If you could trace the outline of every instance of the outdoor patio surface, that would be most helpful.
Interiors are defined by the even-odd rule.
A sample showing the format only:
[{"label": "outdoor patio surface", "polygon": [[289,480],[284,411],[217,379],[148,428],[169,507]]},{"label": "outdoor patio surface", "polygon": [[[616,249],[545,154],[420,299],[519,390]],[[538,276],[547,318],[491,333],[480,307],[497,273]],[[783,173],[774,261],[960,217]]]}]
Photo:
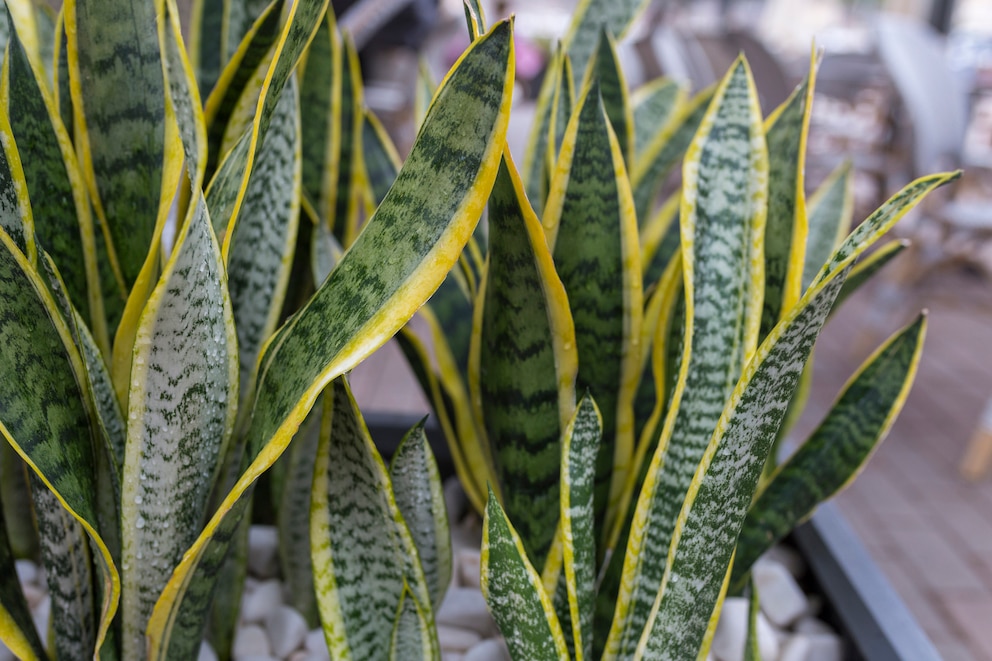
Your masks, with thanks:
[{"label": "outdoor patio surface", "polygon": [[[957,469],[987,399],[992,395],[992,288],[986,280],[976,275],[960,272],[943,274],[905,298],[905,306],[886,321],[886,331],[894,331],[911,318],[911,308],[929,307],[929,331],[916,383],[899,420],[863,474],[836,502],[871,554],[947,661],[992,660],[992,475],[974,483],[963,479]],[[868,290],[849,299],[824,331],[817,349],[814,390],[805,415],[796,428],[800,439],[819,421],[869,349],[861,333],[867,313],[876,311],[875,290]],[[397,348],[391,343],[356,370],[352,379],[355,395],[364,410],[425,414],[430,411]],[[863,348],[860,356],[850,348],[860,344]]]}]

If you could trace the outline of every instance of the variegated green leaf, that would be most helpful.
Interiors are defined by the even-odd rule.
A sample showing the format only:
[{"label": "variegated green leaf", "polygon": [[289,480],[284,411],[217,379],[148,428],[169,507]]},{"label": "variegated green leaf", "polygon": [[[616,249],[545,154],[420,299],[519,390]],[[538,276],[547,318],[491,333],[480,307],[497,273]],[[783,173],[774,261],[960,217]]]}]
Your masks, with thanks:
[{"label": "variegated green leaf", "polygon": [[623,157],[594,80],[578,103],[563,144],[543,221],[557,271],[565,288],[574,321],[579,365],[577,387],[588,390],[596,401],[603,419],[603,440],[599,450],[596,503],[598,524],[616,506],[623,475],[628,469],[633,452],[633,402],[640,373],[640,353],[638,345],[643,308],[640,257],[636,219]]},{"label": "variegated green leaf", "polygon": [[644,276],[643,282],[646,288],[655,284],[666,270],[672,259],[679,249],[678,216],[682,193],[678,192],[670,196],[658,210],[649,219],[642,223],[640,232],[641,260]]},{"label": "variegated green leaf", "polygon": [[47,5],[31,3],[35,19],[38,45],[38,53],[46,75],[44,81],[49,90],[54,90],[55,59],[57,27],[57,18],[54,9]]},{"label": "variegated green leaf", "polygon": [[470,38],[474,40],[486,32],[486,25],[484,8],[482,3],[478,0],[463,0],[466,19]]},{"label": "variegated green leaf", "polygon": [[311,269],[315,283],[322,284],[341,259],[344,251],[325,223],[319,223],[312,226],[311,257]]},{"label": "variegated green leaf", "polygon": [[597,572],[596,551],[596,533],[594,527],[594,495],[597,449],[602,432],[601,421],[595,403],[588,395],[579,401],[574,417],[562,434],[561,516],[564,544],[564,572],[568,596],[575,661],[592,658],[593,630]]},{"label": "variegated green leaf", "polygon": [[222,0],[225,7],[224,18],[225,22],[224,29],[225,46],[226,50],[221,53],[228,62],[234,55],[243,39],[250,31],[254,24],[271,3],[271,0]]},{"label": "variegated green leaf", "polygon": [[118,266],[123,288],[129,289],[137,279],[151,247],[159,217],[167,214],[178,180],[178,171],[171,174],[166,162],[166,135],[165,85],[158,33],[146,28],[157,23],[154,2],[132,0],[124,8],[111,6],[96,0],[69,0],[64,4],[70,83],[74,111],[77,116],[74,137],[95,210],[108,231],[110,251]]},{"label": "variegated green leaf", "polygon": [[185,229],[142,315],[135,344],[131,378],[121,514],[123,591],[123,658],[143,658],[146,647],[144,632],[150,613],[172,571],[194,540],[204,516],[216,466],[233,429],[238,389],[236,344],[233,314],[224,281],[224,270],[202,196],[198,198],[196,212]]},{"label": "variegated green leaf", "polygon": [[586,75],[593,75],[598,79],[600,92],[606,113],[617,137],[625,162],[632,163],[634,132],[634,120],[628,96],[627,85],[620,64],[615,41],[612,34],[605,28],[601,31],[593,63]]},{"label": "variegated green leaf", "polygon": [[802,281],[807,235],[807,220],[804,183],[805,145],[812,99],[812,84],[807,78],[765,122],[769,169],[767,224],[764,238],[765,288],[760,337],[766,336],[779,320],[798,300],[802,292]]},{"label": "variegated green leaf", "polygon": [[586,69],[596,49],[600,31],[604,29],[617,38],[621,38],[648,4],[645,0],[582,0],[576,7],[572,15],[572,20],[563,42],[572,64],[575,82],[583,80]]},{"label": "variegated green leaf", "polygon": [[626,554],[616,616],[607,643],[607,658],[632,658],[661,582],[664,567],[658,557],[641,549],[667,549],[685,495],[724,404],[756,347],[762,289],[760,262],[767,179],[767,158],[756,92],[746,63],[740,58],[721,83],[685,159],[683,197],[680,216],[685,287],[685,325],[682,360],[658,448],[649,463],[648,478],[638,498]]},{"label": "variegated green leaf", "polygon": [[340,149],[334,206],[328,209],[328,214],[323,221],[329,223],[335,236],[346,249],[353,243],[358,231],[358,217],[361,188],[359,182],[362,154],[363,97],[361,72],[357,50],[347,37],[344,42],[344,59],[341,69],[341,84],[340,115],[334,115],[340,123]]},{"label": "variegated green leaf", "polygon": [[95,611],[93,567],[91,561],[86,534],[81,525],[66,512],[56,497],[37,477],[32,475],[31,484],[36,522],[41,542],[41,558],[51,601],[51,620],[56,658],[82,658],[95,657],[95,642],[98,617]]},{"label": "variegated green leaf", "polygon": [[372,112],[366,109],[363,116],[362,127],[362,144],[361,153],[365,179],[370,190],[373,209],[383,200],[389,188],[393,184],[401,166],[401,160],[390,138],[381,122]]},{"label": "variegated green leaf", "polygon": [[23,460],[6,441],[0,444],[0,505],[5,523],[8,540],[16,558],[28,558],[37,557],[39,546],[37,531],[34,524],[28,479],[29,469]]},{"label": "variegated green leaf", "polygon": [[802,287],[804,292],[813,280],[822,265],[841,242],[850,229],[854,207],[853,184],[853,173],[850,161],[845,161],[833,171],[812,196],[808,204],[808,234]]},{"label": "variegated green leaf", "polygon": [[[563,135],[570,115],[571,109],[570,98],[574,85],[563,77],[567,62],[563,49],[559,47],[550,63],[535,106],[535,113],[522,165],[522,175],[525,181],[527,197],[537,209],[543,210],[546,200],[554,160],[552,153],[556,155],[560,145],[559,137]],[[555,136],[555,144],[552,148],[551,136]]]},{"label": "variegated green leaf", "polygon": [[300,217],[301,140],[298,94],[295,77],[291,77],[276,106],[265,139],[260,145],[250,177],[239,219],[233,229],[227,263],[228,285],[234,315],[240,363],[242,397],[249,397],[248,384],[262,345],[278,326],[289,279]]},{"label": "variegated green leaf", "polygon": [[418,72],[415,90],[413,109],[413,125],[419,127],[426,116],[428,109],[437,87],[432,75],[429,64],[422,58],[418,61]]},{"label": "variegated green leaf", "polygon": [[643,150],[637,152],[637,160],[631,168],[631,181],[638,220],[643,225],[651,215],[651,207],[669,172],[687,150],[706,113],[714,93],[713,87],[700,92],[688,102],[678,104],[677,110],[670,116],[667,122],[657,129]]},{"label": "variegated green leaf", "polygon": [[502,509],[495,494],[490,490],[483,523],[482,561],[482,590],[495,620],[506,641],[512,658],[568,661],[569,656],[562,630],[551,601],[542,584],[541,579],[528,559],[522,543]]},{"label": "variegated green leaf", "polygon": [[[219,658],[231,658],[235,635],[240,625],[240,608],[245,589],[249,548],[250,519],[243,519],[231,542],[231,548],[225,560],[210,608],[206,638]],[[197,652],[198,648],[196,644],[197,637],[191,630],[185,654],[187,659]],[[173,650],[181,646],[175,645]]]},{"label": "variegated green leaf", "polygon": [[[39,661],[48,657],[34,625],[29,608],[20,585],[2,508],[0,508],[0,640],[18,658],[30,661]],[[5,447],[7,442],[3,440]]]},{"label": "variegated green leaf", "polygon": [[389,469],[389,476],[392,482],[396,503],[408,527],[422,566],[432,607],[438,609],[451,580],[452,568],[452,555],[450,535],[440,474],[421,421],[406,434],[392,458]]},{"label": "variegated green leaf", "polygon": [[190,56],[195,68],[195,79],[204,94],[209,94],[218,80],[226,60],[225,55],[227,51],[224,18],[225,7],[227,3],[208,0],[192,0],[190,12]]},{"label": "variegated green leaf", "polygon": [[4,134],[5,150],[9,152],[15,140],[22,152],[31,154],[31,158],[19,160],[23,168],[23,181],[27,188],[20,193],[29,196],[37,241],[59,263],[72,304],[98,329],[101,315],[98,300],[93,300],[96,274],[92,253],[93,231],[89,205],[82,180],[77,169],[73,148],[57,114],[50,94],[39,78],[44,75],[39,63],[31,61],[19,38],[19,30],[13,30],[5,62],[7,87],[4,94],[13,140],[10,133]]},{"label": "variegated green leaf", "polygon": [[[542,193],[545,198],[547,192],[543,187],[550,187],[550,180],[567,128],[575,103],[575,90],[572,80],[571,65],[567,55],[559,48],[555,55],[560,59],[560,63],[555,65],[558,69],[555,74],[559,77],[559,82],[555,88],[550,125],[548,130],[547,147],[548,152],[545,177],[542,186]],[[555,137],[552,143],[551,136]]]},{"label": "variegated green leaf", "polygon": [[190,189],[194,194],[202,189],[205,174],[207,142],[205,122],[200,93],[196,83],[195,75],[182,39],[178,10],[174,0],[166,0],[163,7],[166,13],[161,22],[161,33],[163,57],[163,66],[166,78],[168,98],[178,126],[178,130],[186,161],[186,172],[190,182]]},{"label": "variegated green leaf", "polygon": [[634,127],[634,158],[638,159],[661,128],[665,126],[687,101],[687,90],[676,81],[668,78],[658,78],[637,89],[631,99]]},{"label": "variegated green leaf", "polygon": [[393,629],[389,654],[389,659],[397,661],[407,661],[430,660],[436,656],[436,649],[432,648],[432,635],[428,621],[409,589],[405,589],[403,593]]},{"label": "variegated green leaf", "polygon": [[752,582],[750,586],[747,635],[744,653],[744,661],[762,661],[759,645],[758,624],[758,615],[760,611],[759,597],[756,585]]},{"label": "variegated green leaf", "polygon": [[537,566],[543,566],[555,532],[559,514],[559,471],[561,463],[560,438],[574,411],[577,362],[575,331],[565,290],[558,277],[539,220],[527,201],[520,178],[506,151],[489,202],[490,249],[488,270],[483,284],[483,299],[476,305],[472,357],[470,384],[493,456],[506,511],[515,522],[529,558]]},{"label": "variegated green leaf", "polygon": [[[387,470],[370,437],[345,380],[343,376],[330,385],[325,404],[332,406],[330,434],[321,440],[314,468],[313,504],[311,508],[311,544],[317,600],[326,641],[333,657],[361,659],[387,658],[404,593],[409,584],[412,599],[429,614],[430,600],[415,546],[394,497]],[[433,629],[432,616],[427,620]]]},{"label": "variegated green leaf", "polygon": [[758,495],[749,510],[741,531],[733,572],[733,581],[741,585],[754,562],[766,550],[780,540],[797,525],[810,516],[819,504],[837,493],[852,481],[884,438],[902,407],[915,376],[926,328],[926,317],[921,315],[917,320],[895,335],[881,348],[872,355],[852,378],[824,420],[800,449],[782,465]]},{"label": "variegated green leaf", "polygon": [[92,548],[100,592],[95,608],[94,646],[102,644],[118,606],[119,578],[108,549],[98,532],[100,525],[95,495],[98,491],[95,481],[96,463],[93,454],[91,405],[82,383],[85,367],[61,314],[43,282],[5,233],[0,232],[0,291],[5,302],[5,313],[0,322],[0,366],[4,367],[0,385],[0,430],[47,490],[51,490],[60,506],[82,527]]},{"label": "variegated green leaf", "polygon": [[53,95],[59,115],[71,140],[73,133],[73,126],[74,116],[68,70],[68,39],[65,31],[64,10],[59,10],[57,22],[57,40],[55,44],[56,50],[54,57],[56,68],[54,81],[55,87]]},{"label": "variegated green leaf", "polygon": [[20,156],[15,144],[12,130],[7,112],[0,112],[0,229],[7,233],[17,246],[28,258],[31,263],[36,262],[37,252],[35,241],[35,231],[32,207],[28,197],[28,187]]},{"label": "variegated green leaf", "polygon": [[[258,386],[243,466],[247,466],[174,573],[155,608],[148,633],[153,656],[163,651],[181,614],[209,602],[212,576],[247,505],[244,496],[259,475],[278,458],[324,387],[370,354],[403,326],[455,262],[482,211],[485,195],[492,185],[507,126],[513,58],[509,24],[504,22],[471,46],[443,85],[404,167],[394,185],[358,239],[312,299],[274,337],[260,359]],[[414,206],[419,214],[407,213]]]}]

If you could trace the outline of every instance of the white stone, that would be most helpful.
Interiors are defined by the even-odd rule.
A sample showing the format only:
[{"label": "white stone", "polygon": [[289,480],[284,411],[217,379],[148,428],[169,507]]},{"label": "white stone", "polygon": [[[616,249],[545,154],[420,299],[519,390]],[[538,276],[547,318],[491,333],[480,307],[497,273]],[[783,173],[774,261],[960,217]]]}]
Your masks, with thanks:
[{"label": "white stone", "polygon": [[784,565],[794,578],[802,578],[806,571],[806,565],[804,559],[795,549],[780,544],[770,548],[764,553],[759,561],[772,561]]},{"label": "white stone", "polygon": [[496,634],[496,628],[488,609],[484,598],[479,590],[471,588],[452,587],[447,593],[437,613],[436,618],[437,623],[461,628],[470,629],[477,632],[484,637]]},{"label": "white stone", "polygon": [[262,623],[268,615],[282,605],[282,588],[280,582],[276,580],[269,580],[259,584],[252,593],[243,597],[241,609],[241,619],[246,623]]},{"label": "white stone", "polygon": [[0,661],[17,661],[15,656],[4,643],[0,640]]},{"label": "white stone", "polygon": [[754,565],[753,576],[760,602],[762,611],[772,623],[783,628],[787,627],[804,615],[808,607],[807,598],[785,566],[776,562],[764,561]]},{"label": "white stone", "polygon": [[23,585],[30,584],[36,584],[38,576],[38,568],[36,564],[29,560],[19,559],[15,561],[15,567],[19,582]]},{"label": "white stone", "polygon": [[305,649],[310,652],[314,659],[322,659],[325,661],[330,661],[330,656],[324,633],[319,627],[308,632],[305,638],[304,645]]},{"label": "white stone", "polygon": [[22,591],[27,602],[29,609],[34,609],[47,595],[47,591],[31,583],[22,585]]},{"label": "white stone", "polygon": [[843,661],[843,643],[839,636],[832,634],[800,634],[809,638],[810,644],[810,650],[806,661]]},{"label": "white stone", "polygon": [[274,656],[285,657],[303,645],[308,632],[307,624],[303,616],[293,608],[286,606],[280,606],[266,617],[265,625]]},{"label": "white stone", "polygon": [[443,651],[450,651],[463,652],[480,642],[482,638],[478,632],[470,630],[444,625],[438,625],[437,630],[439,645]]},{"label": "white stone", "polygon": [[249,574],[263,579],[275,577],[279,572],[278,543],[277,532],[275,527],[255,525],[250,527],[248,543],[249,548],[247,562]]},{"label": "white stone", "polygon": [[797,633],[814,634],[833,634],[834,630],[827,624],[818,618],[810,617],[804,617],[794,624],[793,630]]},{"label": "white stone", "polygon": [[457,554],[458,580],[460,585],[464,587],[471,587],[477,589],[481,589],[481,555],[478,550],[462,549]]},{"label": "white stone", "polygon": [[[718,661],[740,661],[743,657],[748,635],[749,609],[749,600],[741,597],[730,597],[725,600],[711,648],[712,653]],[[778,642],[773,628],[760,611],[757,618],[758,645],[762,659],[775,659],[778,654]]]},{"label": "white stone", "polygon": [[31,609],[32,619],[43,643],[46,643],[46,650],[47,646],[48,634],[51,611],[51,598],[47,594],[38,604],[35,608]]},{"label": "white stone", "polygon": [[482,641],[474,646],[465,653],[462,661],[512,661],[506,645],[502,638],[491,638]]},{"label": "white stone", "polygon": [[244,656],[234,656],[235,661],[282,661],[278,658],[270,655],[254,654]]},{"label": "white stone", "polygon": [[264,657],[270,655],[272,651],[268,637],[264,629],[256,625],[250,625],[237,629],[232,647],[232,656],[238,661],[245,661],[249,657],[260,656]]},{"label": "white stone", "polygon": [[441,661],[464,661],[464,655],[459,652],[447,652],[442,649],[441,657]]},{"label": "white stone", "polygon": [[208,641],[204,640],[201,644],[198,654],[197,661],[217,661],[218,659],[217,655]]},{"label": "white stone", "polygon": [[778,661],[807,661],[810,653],[811,644],[807,636],[803,635],[796,635],[789,638],[783,645]]}]

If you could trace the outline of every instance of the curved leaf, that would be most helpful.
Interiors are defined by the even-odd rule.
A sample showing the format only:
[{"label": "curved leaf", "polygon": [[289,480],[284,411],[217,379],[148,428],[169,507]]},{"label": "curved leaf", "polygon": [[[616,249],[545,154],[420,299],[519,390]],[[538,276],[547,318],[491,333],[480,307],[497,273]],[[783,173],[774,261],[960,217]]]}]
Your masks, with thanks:
[{"label": "curved leaf", "polygon": [[[261,356],[253,418],[248,430],[244,471],[177,568],[157,604],[148,631],[152,651],[167,645],[179,612],[208,603],[215,570],[247,505],[244,495],[258,477],[279,457],[325,385],[350,369],[397,332],[441,281],[469,238],[493,180],[506,130],[513,59],[509,25],[502,22],[469,49],[449,76],[396,183],[358,239],[310,302],[276,334]],[[409,208],[418,208],[419,214],[406,213]],[[203,565],[194,583],[194,570]]]},{"label": "curved leaf", "polygon": [[633,157],[638,160],[653,138],[670,120],[687,101],[687,90],[675,80],[662,77],[647,83],[636,90],[631,98],[634,128],[634,146]]},{"label": "curved leaf", "polygon": [[598,45],[594,55],[594,60],[586,75],[593,75],[597,78],[604,108],[616,135],[626,163],[633,163],[634,120],[628,97],[627,84],[621,68],[615,40],[610,32],[604,27],[600,33]]},{"label": "curved leaf", "polygon": [[807,240],[806,255],[802,284],[804,292],[812,281],[823,264],[844,238],[850,229],[854,211],[853,177],[852,165],[850,161],[845,161],[833,171],[810,198],[808,204],[808,218],[809,232]]},{"label": "curved leaf", "polygon": [[563,40],[563,44],[572,63],[574,82],[582,81],[596,47],[600,31],[604,29],[620,40],[648,4],[647,0],[584,0],[579,2],[573,12],[570,26]]},{"label": "curved leaf", "polygon": [[365,109],[362,124],[362,143],[361,154],[365,180],[370,190],[372,203],[371,213],[382,200],[394,182],[402,163],[393,143],[381,122],[370,110]]},{"label": "curved leaf", "polygon": [[617,610],[606,647],[608,658],[631,658],[658,591],[664,569],[659,557],[641,549],[667,549],[681,504],[725,402],[754,351],[760,320],[762,285],[760,265],[767,179],[767,160],[756,92],[747,64],[740,58],[721,83],[686,156],[680,217],[685,288],[685,330],[680,370],[657,449],[649,464],[648,477],[640,493],[627,546]]},{"label": "curved leaf", "polygon": [[21,159],[16,147],[12,129],[7,112],[0,112],[0,229],[6,232],[31,263],[35,263],[37,256],[33,211],[28,195],[28,186]]},{"label": "curved leaf", "polygon": [[504,155],[489,202],[490,250],[482,297],[476,305],[470,378],[474,404],[485,429],[485,441],[490,445],[506,512],[514,519],[529,558],[537,566],[543,566],[559,517],[559,472],[561,461],[560,437],[575,409],[575,378],[578,367],[575,332],[565,290],[555,270],[541,225],[526,199],[520,179],[507,150]]},{"label": "curved leaf", "polygon": [[483,523],[482,560],[482,590],[494,618],[509,648],[512,658],[568,661],[569,657],[563,633],[551,601],[542,584],[541,579],[528,559],[521,541],[503,511],[494,493],[490,490]]},{"label": "curved leaf", "polygon": [[393,630],[389,655],[389,659],[399,661],[407,661],[428,660],[434,658],[437,652],[432,645],[432,638],[428,621],[410,591],[406,589],[403,594]]}]

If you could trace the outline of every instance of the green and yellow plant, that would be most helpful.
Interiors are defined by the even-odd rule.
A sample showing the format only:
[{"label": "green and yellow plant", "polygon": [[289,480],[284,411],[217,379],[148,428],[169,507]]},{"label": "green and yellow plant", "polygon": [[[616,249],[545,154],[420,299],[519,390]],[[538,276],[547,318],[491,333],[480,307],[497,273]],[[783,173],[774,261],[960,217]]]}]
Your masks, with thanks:
[{"label": "green and yellow plant", "polygon": [[[374,151],[361,149],[365,126],[355,50],[339,34],[326,0],[195,2],[190,50],[185,45],[174,0],[67,0],[57,17],[27,0],[8,0],[0,108],[0,412],[5,474],[2,497],[9,505],[28,494],[32,506],[0,525],[0,639],[23,659],[194,659],[205,633],[226,658],[244,574],[243,552],[255,484],[302,432],[269,489],[287,507],[280,516],[285,574],[321,618],[330,649],[360,658],[432,658],[438,654],[432,614],[447,584],[450,557],[437,472],[422,432],[412,431],[387,472],[360,419],[344,375],[397,332],[440,284],[472,234],[495,178],[505,141],[514,61],[510,24],[502,21],[473,43],[438,88],[405,164],[374,207],[365,193]],[[51,631],[36,633],[13,567],[13,546],[28,553],[31,545],[7,534],[36,532],[52,600]],[[334,233],[348,250],[335,252]]]},{"label": "green and yellow plant", "polygon": [[[814,342],[832,309],[904,246],[896,242],[867,253],[926,194],[958,174],[931,175],[911,183],[851,231],[850,170],[843,165],[806,201],[803,163],[816,69],[781,106],[763,118],[747,62],[740,57],[718,85],[692,99],[672,81],[654,81],[629,98],[613,38],[633,21],[643,2],[582,2],[546,77],[521,175],[506,151],[489,201],[486,241],[474,237],[457,267],[420,313],[435,350],[434,361],[411,329],[400,338],[448,439],[458,473],[472,503],[484,512],[483,589],[514,659],[685,659],[705,656],[726,593],[745,591],[754,561],[858,473],[899,412],[915,373],[927,321],[922,315],[873,354],[851,380],[823,423],[785,463],[777,465],[777,449],[806,402]],[[667,173],[681,160],[681,185],[665,198]],[[473,35],[483,31],[481,10],[467,9]]]}]

